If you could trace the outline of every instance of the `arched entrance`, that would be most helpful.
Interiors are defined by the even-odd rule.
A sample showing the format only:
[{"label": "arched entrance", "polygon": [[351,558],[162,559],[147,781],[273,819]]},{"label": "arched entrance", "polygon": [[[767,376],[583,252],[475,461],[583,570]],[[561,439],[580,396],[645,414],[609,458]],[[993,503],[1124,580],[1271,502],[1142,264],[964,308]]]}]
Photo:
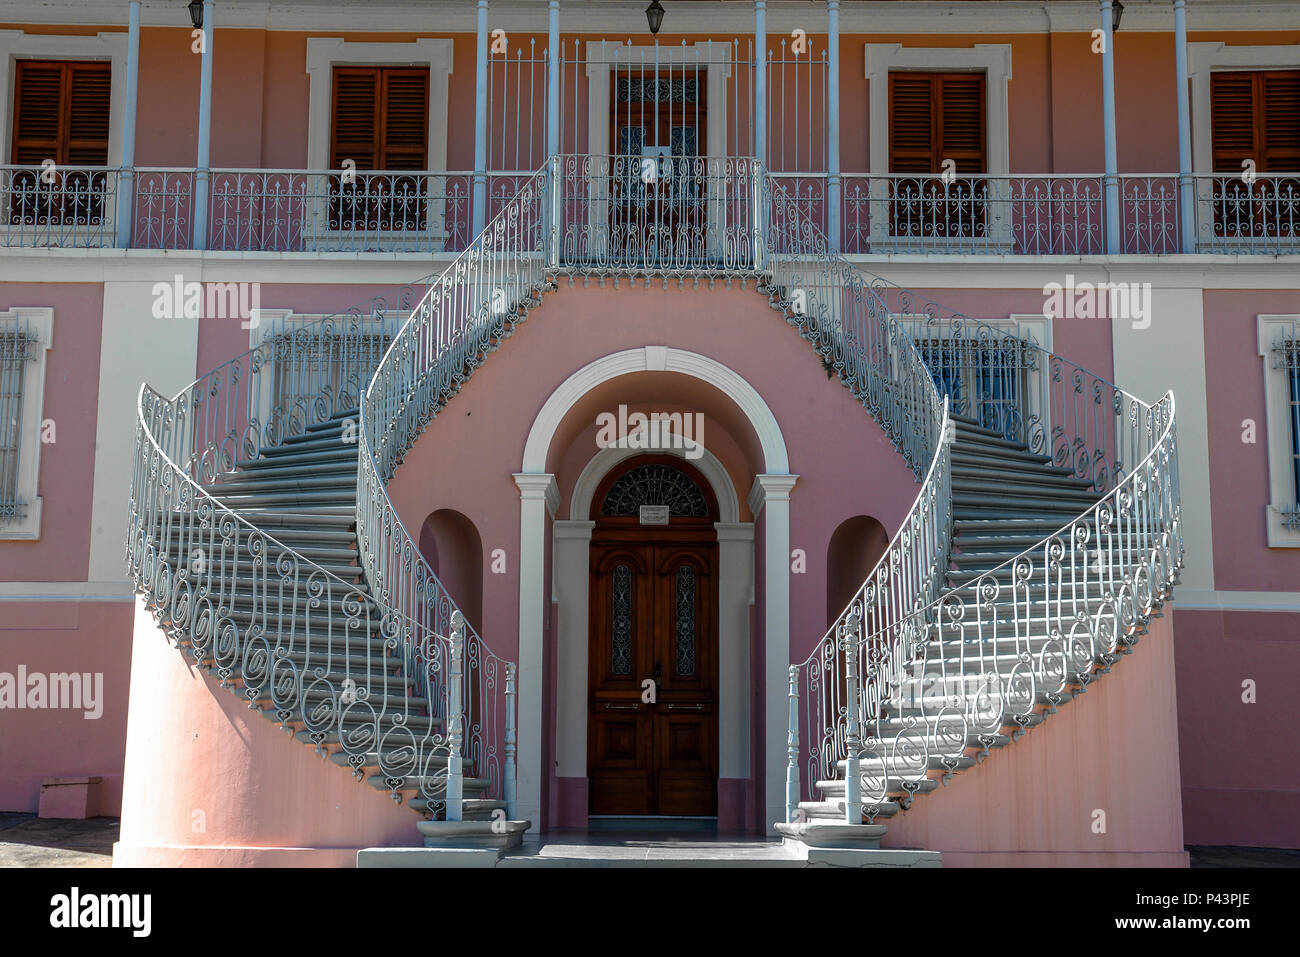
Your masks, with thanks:
[{"label": "arched entrance", "polygon": [[635,457],[609,472],[591,503],[592,532],[589,575],[588,772],[590,815],[717,816],[718,767],[718,586],[717,503],[707,480],[681,458],[662,454]]}]

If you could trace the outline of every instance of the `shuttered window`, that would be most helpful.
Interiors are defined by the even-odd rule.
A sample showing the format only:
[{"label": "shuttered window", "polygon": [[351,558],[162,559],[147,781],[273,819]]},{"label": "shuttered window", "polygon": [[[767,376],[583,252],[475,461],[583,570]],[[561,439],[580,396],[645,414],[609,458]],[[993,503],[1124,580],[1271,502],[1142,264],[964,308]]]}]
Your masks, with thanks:
[{"label": "shuttered window", "polygon": [[419,176],[365,175],[364,171],[422,171],[427,169],[429,73],[427,69],[374,67],[339,67],[334,69],[331,148],[331,169],[350,168],[361,171],[353,183],[337,176],[332,188],[330,229],[342,230],[422,231],[426,220],[425,178]]},{"label": "shuttered window", "polygon": [[16,65],[13,144],[11,162],[16,165],[40,166],[46,159],[52,159],[59,166],[103,166],[107,165],[110,112],[110,64],[103,62],[59,62],[19,60]]},{"label": "shuttered window", "polygon": [[101,224],[107,179],[103,170],[91,168],[107,166],[110,119],[111,66],[106,62],[85,61],[69,62],[21,60],[16,62],[11,163],[32,169],[13,172],[9,185],[9,225],[14,226],[44,226],[53,225],[90,226]]},{"label": "shuttered window", "polygon": [[1249,71],[1245,72],[1216,72],[1211,75],[1211,132],[1214,172],[1229,174],[1215,181],[1214,207],[1216,236],[1226,237],[1295,236],[1300,227],[1295,214],[1293,198],[1300,189],[1298,178],[1269,176],[1250,183],[1242,180],[1243,161],[1252,160],[1256,173],[1269,174],[1300,172],[1300,71]]},{"label": "shuttered window", "polygon": [[983,73],[931,74],[896,72],[890,74],[890,171],[896,173],[940,174],[944,159],[953,159],[959,174],[984,173],[986,158],[985,106],[985,77]]},{"label": "shuttered window", "polygon": [[1300,71],[1270,71],[1266,72],[1216,72],[1211,75],[1211,106],[1214,171],[1240,173],[1244,159],[1254,159],[1258,172],[1295,172],[1300,170]]},{"label": "shuttered window", "polygon": [[332,169],[342,168],[345,160],[351,159],[359,170],[425,170],[427,165],[429,73],[427,69],[362,67],[339,67],[334,70],[333,102]]},{"label": "shuttered window", "polygon": [[[987,155],[985,103],[986,76],[982,73],[939,74],[896,72],[889,75],[889,157],[891,174],[918,174],[891,178],[890,229],[893,236],[920,239],[982,238],[988,234],[985,218],[986,182],[969,177],[985,172]],[[945,160],[952,160],[955,173],[962,178],[947,184],[936,178],[944,169]]]}]

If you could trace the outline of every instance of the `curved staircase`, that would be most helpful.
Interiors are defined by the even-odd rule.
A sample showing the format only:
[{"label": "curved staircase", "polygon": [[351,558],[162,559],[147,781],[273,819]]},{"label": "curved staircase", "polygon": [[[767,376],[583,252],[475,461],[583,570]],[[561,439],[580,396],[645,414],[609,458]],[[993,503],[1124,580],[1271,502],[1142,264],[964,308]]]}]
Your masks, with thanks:
[{"label": "curved staircase", "polygon": [[[257,348],[217,368],[171,399],[141,388],[127,558],[138,589],[166,634],[196,662],[288,734],[420,814],[425,839],[455,846],[515,845],[529,825],[514,815],[514,664],[492,654],[426,563],[388,498],[387,485],[420,433],[560,277],[752,280],[868,409],[922,481],[917,499],[879,564],[807,661],[792,667],[786,835],[818,847],[875,844],[890,817],[1038,724],[1121,660],[1168,595],[1181,565],[1172,395],[1151,406],[1019,336],[957,315],[860,271],[833,252],[820,230],[753,160],[698,161],[697,178],[729,196],[722,238],[701,231],[683,256],[670,243],[638,245],[590,232],[593,176],[586,157],[557,157],[533,176],[443,275],[399,296],[310,324],[274,329]],[[1032,372],[1039,393],[1025,401]]]}]

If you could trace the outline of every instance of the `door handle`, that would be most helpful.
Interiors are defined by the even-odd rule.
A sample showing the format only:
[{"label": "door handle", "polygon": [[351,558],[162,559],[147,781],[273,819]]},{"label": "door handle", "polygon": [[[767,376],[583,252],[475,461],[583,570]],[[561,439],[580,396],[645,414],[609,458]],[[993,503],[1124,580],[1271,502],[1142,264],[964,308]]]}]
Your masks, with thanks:
[{"label": "door handle", "polygon": [[634,703],[626,704],[611,703],[607,702],[605,705],[605,710],[614,710],[639,711],[639,704]]},{"label": "door handle", "polygon": [[691,704],[669,703],[667,706],[668,710],[687,710],[702,711],[704,707],[702,704],[698,703]]}]

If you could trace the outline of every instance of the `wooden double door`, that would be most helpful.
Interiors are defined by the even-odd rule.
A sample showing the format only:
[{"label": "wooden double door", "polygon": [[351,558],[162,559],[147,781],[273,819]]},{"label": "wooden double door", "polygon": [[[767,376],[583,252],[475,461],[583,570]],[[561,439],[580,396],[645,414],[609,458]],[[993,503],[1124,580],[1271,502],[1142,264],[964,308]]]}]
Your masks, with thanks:
[{"label": "wooden double door", "polygon": [[717,812],[718,721],[717,696],[717,543],[712,521],[690,522],[687,516],[674,516],[667,527],[647,528],[607,516],[598,518],[591,546],[590,593],[588,764],[590,813],[598,815],[714,816]]}]

